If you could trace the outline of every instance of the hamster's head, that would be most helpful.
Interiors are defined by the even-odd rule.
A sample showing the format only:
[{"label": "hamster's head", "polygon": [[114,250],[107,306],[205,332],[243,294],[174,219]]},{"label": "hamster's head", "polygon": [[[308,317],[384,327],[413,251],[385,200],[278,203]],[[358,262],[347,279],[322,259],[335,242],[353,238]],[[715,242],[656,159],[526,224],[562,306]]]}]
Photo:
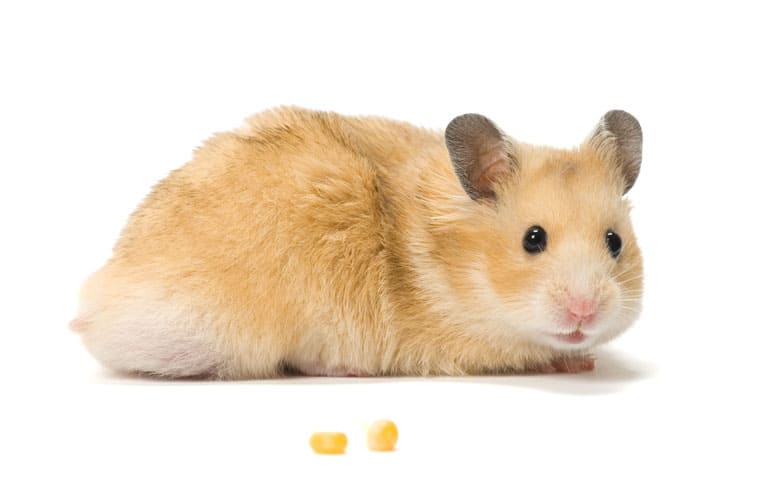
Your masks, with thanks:
[{"label": "hamster's head", "polygon": [[473,308],[508,324],[507,330],[539,344],[562,350],[584,350],[617,336],[632,324],[640,313],[642,294],[642,260],[630,220],[630,205],[625,196],[637,179],[641,162],[642,133],[637,119],[624,111],[609,111],[582,145],[572,150],[562,150],[519,143],[502,133],[494,123],[480,115],[470,114],[457,117],[447,127],[445,137],[452,164],[462,186],[474,203],[477,223],[470,251],[476,254],[465,258],[475,264],[466,267],[470,284],[467,302]]}]

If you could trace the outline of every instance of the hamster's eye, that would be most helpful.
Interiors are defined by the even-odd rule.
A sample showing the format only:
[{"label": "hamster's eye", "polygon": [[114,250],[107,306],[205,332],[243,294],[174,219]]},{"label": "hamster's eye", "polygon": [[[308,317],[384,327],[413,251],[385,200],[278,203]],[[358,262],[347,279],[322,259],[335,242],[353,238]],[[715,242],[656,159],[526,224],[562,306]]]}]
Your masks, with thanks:
[{"label": "hamster's eye", "polygon": [[523,239],[523,248],[529,253],[537,253],[542,252],[545,250],[547,242],[547,233],[541,226],[532,226],[527,230]]},{"label": "hamster's eye", "polygon": [[620,237],[614,231],[608,230],[606,234],[606,240],[607,246],[612,256],[615,258],[620,254],[622,246],[622,241]]}]

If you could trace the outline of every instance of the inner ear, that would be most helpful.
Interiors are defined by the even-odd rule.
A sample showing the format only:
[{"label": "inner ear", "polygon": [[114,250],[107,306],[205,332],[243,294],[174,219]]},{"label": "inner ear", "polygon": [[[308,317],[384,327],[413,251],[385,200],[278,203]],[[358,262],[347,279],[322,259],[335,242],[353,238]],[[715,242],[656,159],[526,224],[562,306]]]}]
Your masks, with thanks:
[{"label": "inner ear", "polygon": [[600,155],[614,166],[622,176],[624,184],[623,194],[628,192],[633,186],[639,175],[642,157],[642,131],[638,120],[626,111],[614,110],[606,113],[601,119],[587,141]]},{"label": "inner ear", "polygon": [[487,117],[477,114],[464,114],[453,119],[448,125],[445,132],[445,139],[452,165],[462,186],[472,199],[496,199],[495,186],[503,177],[512,173],[515,167],[514,149],[511,140]]}]

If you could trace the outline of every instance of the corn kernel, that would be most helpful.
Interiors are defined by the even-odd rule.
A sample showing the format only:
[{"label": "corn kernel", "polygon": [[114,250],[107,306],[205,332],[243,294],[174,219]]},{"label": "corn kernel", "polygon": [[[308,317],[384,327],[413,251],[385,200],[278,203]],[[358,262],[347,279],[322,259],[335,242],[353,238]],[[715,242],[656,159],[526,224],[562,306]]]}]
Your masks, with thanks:
[{"label": "corn kernel", "polygon": [[337,432],[317,432],[312,434],[309,443],[314,452],[321,454],[344,454],[347,444],[347,437],[345,433]]},{"label": "corn kernel", "polygon": [[370,425],[367,434],[367,446],[372,451],[393,451],[398,438],[398,433],[396,425],[392,421],[386,420],[379,420]]}]

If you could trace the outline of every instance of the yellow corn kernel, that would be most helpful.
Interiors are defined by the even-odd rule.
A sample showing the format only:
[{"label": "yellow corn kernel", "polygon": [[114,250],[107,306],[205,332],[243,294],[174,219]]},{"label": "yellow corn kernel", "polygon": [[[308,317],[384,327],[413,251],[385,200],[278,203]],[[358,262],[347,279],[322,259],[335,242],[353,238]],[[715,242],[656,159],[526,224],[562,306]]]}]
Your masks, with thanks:
[{"label": "yellow corn kernel", "polygon": [[372,451],[393,451],[398,438],[398,431],[396,426],[392,421],[386,420],[379,420],[370,425],[367,434],[367,446]]},{"label": "yellow corn kernel", "polygon": [[337,432],[316,432],[311,435],[309,443],[314,452],[321,454],[344,454],[347,444],[347,437],[345,433]]}]

